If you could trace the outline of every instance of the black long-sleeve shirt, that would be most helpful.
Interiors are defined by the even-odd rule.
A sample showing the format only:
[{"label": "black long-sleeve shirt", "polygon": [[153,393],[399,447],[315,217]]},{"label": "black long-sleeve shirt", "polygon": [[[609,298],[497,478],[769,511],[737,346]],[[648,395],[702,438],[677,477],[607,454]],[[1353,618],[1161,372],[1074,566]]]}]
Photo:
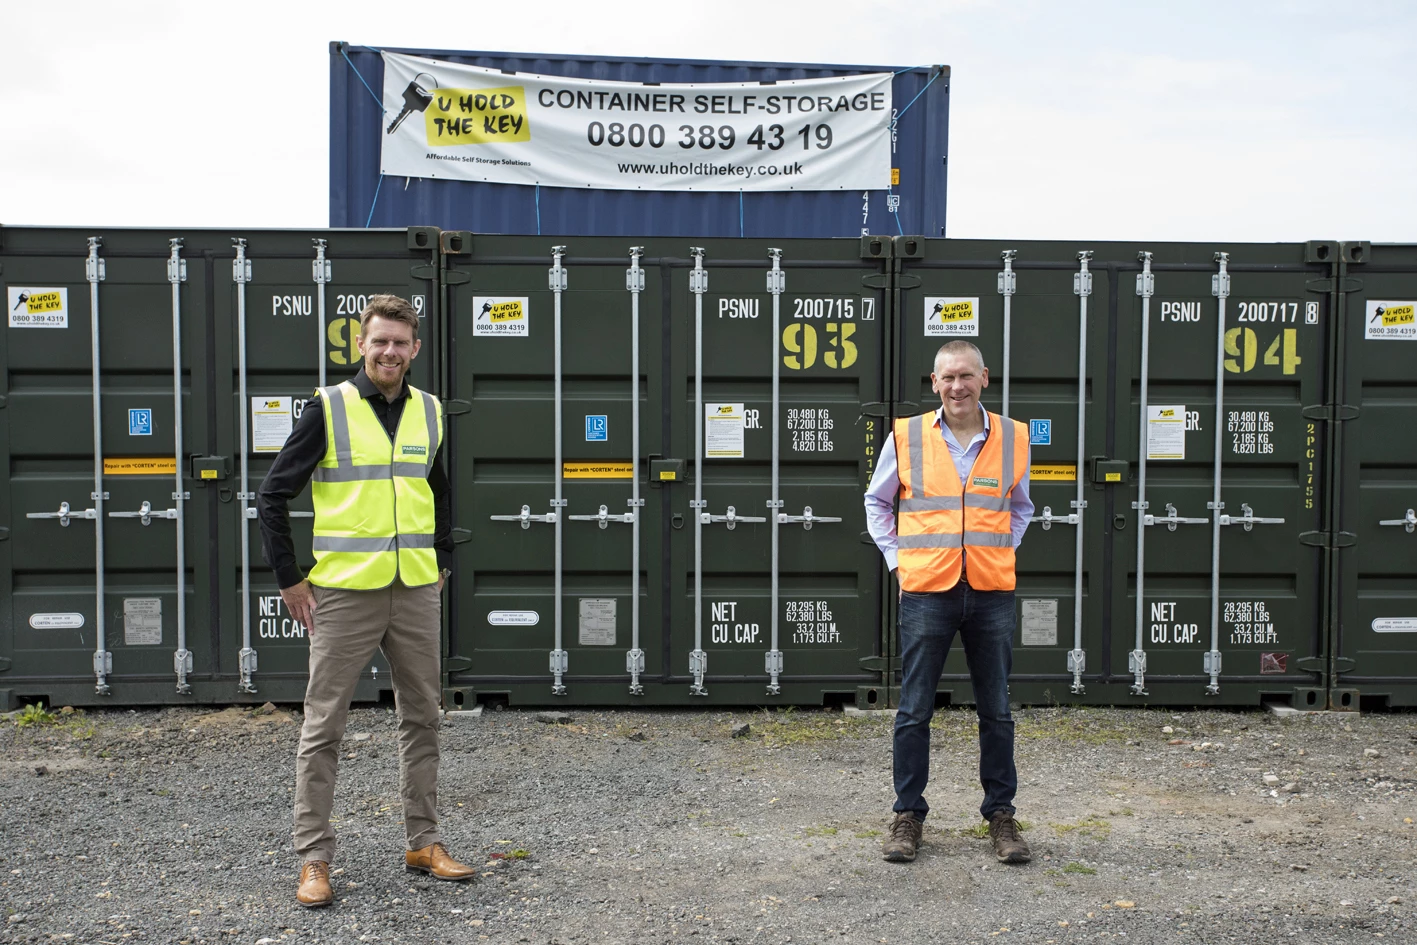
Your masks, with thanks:
[{"label": "black long-sleeve shirt", "polygon": [[[275,572],[279,586],[283,589],[299,583],[304,579],[294,549],[288,515],[288,501],[303,491],[326,452],[327,444],[322,399],[315,397],[309,401],[261,485],[257,497],[264,559]],[[440,569],[451,567],[453,556],[449,483],[444,468],[443,447],[439,444],[428,479],[435,503],[434,545]],[[399,396],[388,402],[361,368],[352,381],[393,440],[411,393],[405,380]]]}]

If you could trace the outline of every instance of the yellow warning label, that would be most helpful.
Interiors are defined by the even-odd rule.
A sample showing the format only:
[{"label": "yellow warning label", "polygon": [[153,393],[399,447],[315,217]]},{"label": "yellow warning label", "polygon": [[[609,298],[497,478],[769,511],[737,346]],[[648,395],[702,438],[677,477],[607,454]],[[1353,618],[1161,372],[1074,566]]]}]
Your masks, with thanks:
[{"label": "yellow warning label", "polygon": [[218,479],[218,471],[215,469],[208,469],[202,469],[200,472],[200,479]]},{"label": "yellow warning label", "polygon": [[1409,304],[1400,305],[1390,305],[1380,309],[1383,327],[1390,327],[1404,325],[1412,325],[1417,322],[1417,305]]},{"label": "yellow warning label", "polygon": [[973,320],[973,300],[961,300],[950,303],[937,303],[937,310],[931,313],[936,317],[942,322],[949,322]]},{"label": "yellow warning label", "polygon": [[105,475],[172,475],[177,472],[176,458],[159,457],[157,458],[104,458],[103,471]]},{"label": "yellow warning label", "polygon": [[900,182],[900,172],[899,168],[891,168],[891,186],[899,186]]},{"label": "yellow warning label", "polygon": [[28,314],[37,314],[62,311],[63,307],[62,294],[58,291],[47,291],[30,294],[23,300]]},{"label": "yellow warning label", "polygon": [[659,478],[663,481],[671,481],[677,479],[676,471],[672,470],[661,470]]},{"label": "yellow warning label", "polygon": [[563,479],[631,479],[633,474],[632,462],[627,461],[598,461],[594,462],[563,462]]},{"label": "yellow warning label", "polygon": [[1119,472],[1108,472],[1104,474],[1106,482],[1120,482],[1122,479],[1122,474]]},{"label": "yellow warning label", "polygon": [[523,319],[524,315],[522,304],[520,300],[509,301],[491,304],[485,313],[487,321],[494,323],[519,321]]},{"label": "yellow warning label", "polygon": [[1176,419],[1176,412],[1175,408],[1169,407],[1159,409],[1156,419],[1171,420]]},{"label": "yellow warning label", "polygon": [[1076,481],[1076,464],[1032,464],[1030,468],[1030,481]]},{"label": "yellow warning label", "polygon": [[525,87],[517,86],[485,89],[439,88],[431,90],[431,100],[424,112],[427,143],[431,146],[448,146],[531,141],[531,133],[527,116]]}]

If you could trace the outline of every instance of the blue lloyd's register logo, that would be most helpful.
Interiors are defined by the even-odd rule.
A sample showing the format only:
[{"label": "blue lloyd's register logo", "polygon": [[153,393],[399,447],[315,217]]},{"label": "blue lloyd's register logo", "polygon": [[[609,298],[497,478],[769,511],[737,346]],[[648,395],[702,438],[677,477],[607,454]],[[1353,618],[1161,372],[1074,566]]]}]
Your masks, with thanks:
[{"label": "blue lloyd's register logo", "polygon": [[608,442],[608,415],[585,415],[585,438],[587,442]]}]

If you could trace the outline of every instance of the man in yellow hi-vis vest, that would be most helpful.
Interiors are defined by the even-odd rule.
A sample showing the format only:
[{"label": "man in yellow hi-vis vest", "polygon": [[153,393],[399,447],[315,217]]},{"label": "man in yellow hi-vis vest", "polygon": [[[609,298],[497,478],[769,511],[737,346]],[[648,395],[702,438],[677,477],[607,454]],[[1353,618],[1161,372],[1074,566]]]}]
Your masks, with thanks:
[{"label": "man in yellow hi-vis vest", "polygon": [[887,861],[908,862],[915,858],[929,806],[922,794],[928,781],[930,724],[946,657],[957,633],[963,644],[979,718],[980,778],[986,795],[980,810],[1000,862],[1025,863],[1032,856],[1013,815],[1017,782],[1007,684],[1016,622],[1014,555],[1034,508],[1028,494],[1029,440],[1026,425],[984,410],[978,399],[989,377],[978,347],[963,340],[946,343],[937,351],[931,381],[943,404],[931,413],[896,420],[865,497],[868,529],[898,580],[900,591],[899,623],[902,684],[894,734],[895,815],[882,851]]},{"label": "man in yellow hi-vis vest", "polygon": [[[302,863],[297,902],[311,908],[333,902],[328,870],[336,848],[330,819],[339,749],[359,674],[378,648],[389,662],[399,718],[400,786],[407,840],[405,867],[445,880],[471,880],[475,871],[453,859],[438,838],[437,803],[441,595],[452,553],[448,484],[442,461],[443,417],[438,399],[407,384],[404,377],[420,348],[418,315],[408,301],[391,295],[375,295],[362,314],[358,349],[365,363],[354,379],[316,391],[262,484],[258,504],[266,560],[275,571],[286,607],[309,632],[309,676],[296,775],[293,845]],[[307,580],[301,575],[291,540],[287,504],[313,478],[315,566]]]}]

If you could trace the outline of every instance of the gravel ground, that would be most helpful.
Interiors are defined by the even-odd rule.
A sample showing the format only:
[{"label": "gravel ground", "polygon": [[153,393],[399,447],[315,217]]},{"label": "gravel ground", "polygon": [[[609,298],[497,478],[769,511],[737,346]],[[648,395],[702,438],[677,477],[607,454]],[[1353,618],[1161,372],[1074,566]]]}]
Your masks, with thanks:
[{"label": "gravel ground", "polygon": [[979,942],[1282,943],[1417,942],[1417,718],[1406,714],[1275,717],[1267,713],[1026,708],[1018,711],[1019,812],[1036,857],[1026,867],[997,864],[979,827],[975,727],[970,709],[943,710],[935,726],[931,817],[920,858],[912,865],[887,864],[877,852],[891,803],[889,720],[810,711],[571,711],[552,723],[535,712],[496,712],[444,720],[441,806],[444,838],[455,854],[482,867],[475,885],[442,884],[403,872],[394,715],[382,706],[352,713],[337,793],[336,905],[320,912],[297,908],[289,829],[298,710],[178,709],[73,713],[39,725],[0,724],[1,941],[100,943],[508,942],[563,943],[621,942],[864,943]]}]

